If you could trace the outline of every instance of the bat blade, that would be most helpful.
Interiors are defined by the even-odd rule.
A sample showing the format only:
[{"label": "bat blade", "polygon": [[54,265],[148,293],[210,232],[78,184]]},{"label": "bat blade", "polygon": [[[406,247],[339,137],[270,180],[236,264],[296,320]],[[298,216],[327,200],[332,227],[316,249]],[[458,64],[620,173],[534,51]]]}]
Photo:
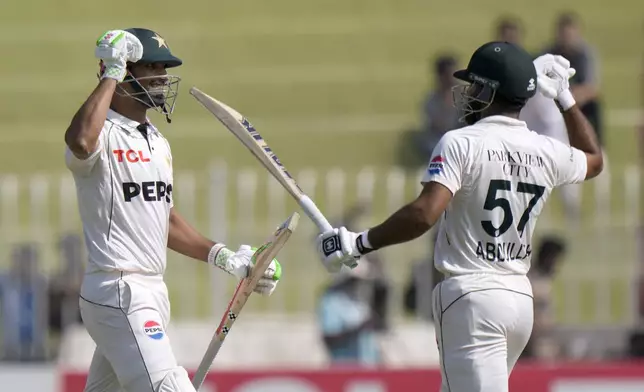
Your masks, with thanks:
[{"label": "bat blade", "polygon": [[219,120],[229,131],[235,135],[238,139],[280,183],[295,199],[299,199],[304,193],[284,166],[270,148],[265,141],[248,120],[238,112],[225,104],[206,94],[198,89],[193,87],[190,92],[195,98]]},{"label": "bat blade", "polygon": [[331,231],[332,227],[326,218],[315,204],[302,190],[260,134],[246,118],[235,110],[196,88],[192,87],[189,92],[228,129],[248,149],[271,174],[291,195],[300,205],[309,218],[314,222],[320,232]]},{"label": "bat blade", "polygon": [[254,266],[248,278],[242,279],[239,283],[218,326],[192,380],[192,384],[196,390],[199,390],[209,370],[225,339],[229,333],[234,323],[238,318],[245,304],[272,261],[277,255],[286,243],[298,225],[299,219],[299,214],[294,212],[255,253],[253,257],[255,261]]}]

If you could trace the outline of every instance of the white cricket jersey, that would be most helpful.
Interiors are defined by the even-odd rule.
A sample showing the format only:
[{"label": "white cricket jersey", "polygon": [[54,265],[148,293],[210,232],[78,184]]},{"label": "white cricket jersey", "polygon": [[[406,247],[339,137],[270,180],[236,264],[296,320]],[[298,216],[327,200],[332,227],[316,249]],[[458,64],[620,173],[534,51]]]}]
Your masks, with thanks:
[{"label": "white cricket jersey", "polygon": [[436,147],[422,182],[437,182],[448,188],[454,196],[441,219],[434,257],[436,269],[451,275],[481,273],[525,275],[529,270],[532,251],[532,239],[537,219],[547,199],[554,187],[566,184],[582,182],[586,177],[587,163],[585,154],[579,150],[556,140],[530,131],[523,121],[504,116],[490,116],[479,121],[474,125],[447,132]]},{"label": "white cricket jersey", "polygon": [[173,179],[171,151],[167,140],[149,123],[146,136],[136,127],[141,124],[110,110],[98,140],[97,148],[86,160],[76,158],[68,147],[66,151],[66,165],[72,171],[77,190],[78,205],[89,257],[87,272],[100,271],[122,271],[161,274],[165,271],[170,209],[173,205],[172,194]]}]

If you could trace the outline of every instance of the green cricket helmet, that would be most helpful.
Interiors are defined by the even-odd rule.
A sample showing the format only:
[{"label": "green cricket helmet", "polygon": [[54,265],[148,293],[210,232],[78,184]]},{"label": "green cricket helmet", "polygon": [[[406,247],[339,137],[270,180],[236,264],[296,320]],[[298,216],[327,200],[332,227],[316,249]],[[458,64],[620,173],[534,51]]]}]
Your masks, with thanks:
[{"label": "green cricket helmet", "polygon": [[506,42],[495,41],[486,43],[477,49],[472,56],[466,69],[456,71],[453,77],[468,83],[454,87],[454,105],[461,113],[461,120],[469,124],[473,124],[480,119],[480,113],[496,101],[501,101],[519,110],[524,106],[528,99],[536,94],[537,73],[530,54],[519,46]]},{"label": "green cricket helmet", "polygon": [[[166,116],[169,123],[170,117],[174,109],[176,99],[181,78],[175,75],[150,76],[138,77],[132,73],[128,66],[128,73],[124,81],[129,84],[134,92],[129,92],[124,89],[120,89],[120,93],[131,97],[147,106],[160,112]],[[182,60],[173,55],[165,39],[155,32],[151,30],[143,28],[130,28],[125,30],[138,38],[143,46],[143,54],[141,59],[134,64],[161,64],[166,68],[173,68],[182,65]],[[147,88],[140,83],[145,80],[149,80],[147,84]]]}]

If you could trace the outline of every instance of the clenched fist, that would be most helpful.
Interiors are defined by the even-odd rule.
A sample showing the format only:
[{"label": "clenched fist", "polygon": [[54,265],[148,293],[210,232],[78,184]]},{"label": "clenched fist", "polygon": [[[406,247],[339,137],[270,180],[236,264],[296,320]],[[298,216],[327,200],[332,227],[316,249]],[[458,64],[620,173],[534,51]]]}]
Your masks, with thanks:
[{"label": "clenched fist", "polygon": [[544,54],[533,61],[537,72],[537,83],[539,92],[547,98],[555,99],[564,111],[575,105],[575,101],[569,88],[569,79],[575,75],[576,70],[570,67],[570,62],[562,56],[549,54]]},{"label": "clenched fist", "polygon": [[101,72],[100,79],[109,78],[114,79],[118,82],[123,81],[127,73],[126,68],[128,62],[137,62],[143,57],[143,47],[139,39],[132,34],[123,30],[110,30],[102,35],[96,42],[95,55],[101,62]]}]

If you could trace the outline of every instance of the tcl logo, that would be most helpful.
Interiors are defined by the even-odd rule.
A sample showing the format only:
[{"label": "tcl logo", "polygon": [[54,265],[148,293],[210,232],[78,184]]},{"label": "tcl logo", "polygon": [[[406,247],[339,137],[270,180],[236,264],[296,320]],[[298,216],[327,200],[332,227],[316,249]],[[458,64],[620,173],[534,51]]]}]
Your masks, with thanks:
[{"label": "tcl logo", "polygon": [[147,202],[161,201],[164,200],[168,203],[171,203],[172,185],[161,181],[151,181],[149,182],[136,183],[134,182],[126,182],[122,184],[123,194],[124,199],[126,202],[130,202],[134,199],[142,196],[143,200]]},{"label": "tcl logo", "polygon": [[124,162],[124,159],[131,163],[142,162],[149,162],[150,158],[144,155],[144,151],[138,150],[139,151],[131,150],[113,150],[113,154],[114,153],[118,162]]}]

